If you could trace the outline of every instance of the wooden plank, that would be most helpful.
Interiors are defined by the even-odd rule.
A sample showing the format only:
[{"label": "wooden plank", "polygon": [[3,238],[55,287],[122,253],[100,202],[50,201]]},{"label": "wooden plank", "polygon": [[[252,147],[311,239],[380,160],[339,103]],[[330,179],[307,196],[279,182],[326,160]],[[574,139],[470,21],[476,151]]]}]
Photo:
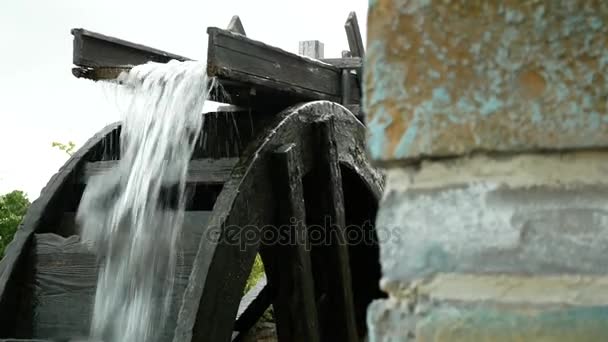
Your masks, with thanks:
[{"label": "wooden plank", "polygon": [[321,59],[321,61],[332,65],[338,68],[343,69],[357,69],[362,68],[363,62],[362,63],[362,58],[358,57],[344,57],[342,58],[337,58]]},{"label": "wooden plank", "polygon": [[58,173],[53,176],[42,190],[40,196],[32,203],[12,241],[5,250],[5,254],[0,263],[0,336],[16,336],[15,332],[19,327],[27,324],[25,317],[30,312],[24,312],[22,317],[17,313],[21,305],[29,300],[27,290],[23,285],[29,275],[30,269],[27,265],[33,234],[52,224],[54,220],[58,218],[63,211],[66,204],[66,197],[70,195],[70,189],[66,186],[72,180],[80,166],[91,151],[102,141],[119,127],[116,122],[104,128],[83,145],[61,168]]},{"label": "wooden plank", "polygon": [[151,61],[154,62],[165,63],[171,60],[185,61],[190,59],[185,57],[142,45],[79,28],[80,29],[72,29],[71,33],[74,37],[73,44],[73,64],[78,66],[87,68],[104,67],[111,67],[115,68],[130,67]]},{"label": "wooden plank", "polygon": [[227,28],[228,30],[229,31],[246,36],[246,33],[243,26],[241,21],[238,15],[234,15],[236,16],[233,16]]},{"label": "wooden plank", "polygon": [[353,57],[359,57],[363,58],[365,56],[365,52],[359,27],[357,17],[355,12],[351,12],[349,15],[345,24],[345,29],[347,36],[349,46],[351,53]]},{"label": "wooden plank", "polygon": [[342,177],[338,162],[338,151],[334,134],[335,128],[334,118],[330,117],[324,120],[314,123],[315,129],[318,135],[319,149],[317,167],[317,181],[323,181],[317,186],[326,190],[324,204],[325,217],[329,219],[329,225],[325,224],[325,230],[331,244],[327,246],[325,263],[327,272],[331,272],[331,276],[326,279],[328,286],[328,305],[336,314],[329,316],[323,327],[323,337],[338,341],[358,341],[358,337],[355,316],[348,248],[346,243],[344,201],[342,187]]},{"label": "wooden plank", "polygon": [[351,72],[347,69],[342,69],[342,103],[343,105],[347,105],[351,103],[352,94],[351,91],[351,77],[350,79]]},{"label": "wooden plank", "polygon": [[270,288],[267,283],[266,277],[264,275],[251,290],[247,292],[240,302],[236,320],[234,326],[234,331],[237,332],[244,333],[250,330],[259,320],[270,305],[272,300]]},{"label": "wooden plank", "polygon": [[[211,92],[210,100],[241,105],[246,107],[267,106],[275,103],[277,108],[283,108],[296,102],[317,100],[341,101],[341,71],[332,65],[293,54],[247,38],[243,34],[209,27],[208,76],[215,77],[224,92]],[[73,63],[77,66],[71,70],[74,76],[93,80],[113,80],[133,66],[151,61],[165,63],[172,59],[179,60],[190,60],[185,57],[82,29],[73,29],[74,40]],[[352,82],[353,101],[358,104],[360,96],[359,82]],[[238,23],[231,23],[231,29],[239,31]],[[351,75],[352,80],[356,80],[356,75]]]},{"label": "wooden plank", "polygon": [[307,41],[299,41],[299,54],[311,58],[316,59],[320,59],[324,58],[324,44],[317,40],[311,40]]},{"label": "wooden plank", "polygon": [[[237,162],[239,158],[224,158],[220,159],[207,159],[191,160],[188,168],[187,183],[222,184],[228,179],[234,166]],[[113,160],[111,161],[90,162],[85,164],[79,182],[86,185],[91,177],[100,175],[118,166],[119,161]]]},{"label": "wooden plank", "polygon": [[[98,271],[97,257],[76,235],[65,238],[55,234],[36,234],[33,252],[35,262],[33,266],[35,271],[33,281],[28,287],[32,289],[35,300],[34,317],[31,328],[31,336],[36,338],[59,337],[71,338],[77,336],[88,336]],[[174,300],[176,304],[169,318],[169,322],[163,333],[166,341],[171,339],[183,293],[187,285],[197,249],[208,222],[211,212],[207,211],[187,211],[184,215],[182,234],[179,240],[179,257],[177,258]]]},{"label": "wooden plank", "polygon": [[285,51],[228,31],[215,28],[209,28],[208,65],[208,76],[213,76],[251,86],[269,89],[275,92],[283,92],[295,95],[304,100],[321,100],[340,101],[341,95],[341,77],[340,70],[332,65],[293,54]]},{"label": "wooden plank", "polygon": [[303,191],[301,166],[295,143],[281,147],[273,153],[276,184],[276,194],[278,201],[278,222],[275,226],[285,230],[280,235],[287,234],[290,239],[287,244],[280,241],[270,241],[261,251],[266,271],[274,296],[273,305],[278,336],[280,341],[320,341],[320,329],[318,321],[313,279],[306,227],[306,216]]}]

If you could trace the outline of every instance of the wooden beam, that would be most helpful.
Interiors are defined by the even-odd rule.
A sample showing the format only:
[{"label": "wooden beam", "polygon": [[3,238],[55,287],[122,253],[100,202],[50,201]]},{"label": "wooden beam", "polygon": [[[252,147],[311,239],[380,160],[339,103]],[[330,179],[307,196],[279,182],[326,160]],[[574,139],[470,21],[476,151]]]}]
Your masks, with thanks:
[{"label": "wooden beam", "polygon": [[228,30],[229,31],[246,36],[246,33],[243,26],[241,21],[238,15],[234,15],[236,16],[233,16],[227,28]]},{"label": "wooden beam", "polygon": [[275,174],[278,204],[278,219],[276,227],[281,230],[280,237],[284,234],[289,237],[289,241],[264,241],[268,244],[261,251],[266,271],[274,296],[273,306],[279,341],[320,342],[320,329],[318,321],[314,290],[314,283],[309,252],[306,224],[306,213],[304,201],[301,164],[295,143],[281,147],[273,153],[273,162]]},{"label": "wooden beam", "polygon": [[338,68],[343,69],[358,69],[362,67],[362,59],[359,57],[346,57],[344,58],[338,58],[322,59],[321,61],[332,65]]},{"label": "wooden beam", "polygon": [[73,64],[82,68],[95,68],[99,67],[110,68],[126,68],[152,61],[153,62],[165,63],[171,60],[177,60],[181,61],[190,60],[189,58],[170,53],[143,45],[104,35],[83,29],[73,29],[71,32],[74,37],[73,44]]},{"label": "wooden beam", "polygon": [[232,341],[238,341],[242,340],[244,336],[260,319],[271,304],[272,301],[271,290],[264,275],[256,284],[252,289],[247,292],[240,302],[236,320],[234,326],[234,332],[232,337]]},{"label": "wooden beam", "polygon": [[[191,160],[188,169],[187,182],[190,183],[217,184],[221,184],[227,181],[230,176],[232,169],[238,160],[238,158],[223,158],[221,159],[209,159]],[[86,184],[91,177],[100,175],[118,166],[118,161],[113,160],[111,161],[90,162],[85,164],[79,181],[82,184]]]},{"label": "wooden beam", "polygon": [[209,76],[224,80],[232,81],[245,87],[254,87],[258,97],[269,97],[270,102],[282,99],[278,94],[291,96],[290,102],[317,100],[328,100],[340,103],[341,97],[341,74],[340,69],[329,64],[299,56],[231,32],[217,28],[209,28],[208,65],[207,71]]},{"label": "wooden beam", "polygon": [[355,12],[351,12],[348,17],[345,26],[349,47],[353,57],[359,57],[363,58],[365,54],[364,48],[356,14]]}]

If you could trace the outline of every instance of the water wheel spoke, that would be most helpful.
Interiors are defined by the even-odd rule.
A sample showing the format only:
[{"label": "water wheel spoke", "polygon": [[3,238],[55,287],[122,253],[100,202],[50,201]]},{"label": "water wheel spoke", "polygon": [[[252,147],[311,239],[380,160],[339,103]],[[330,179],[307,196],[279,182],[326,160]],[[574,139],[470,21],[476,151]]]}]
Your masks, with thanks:
[{"label": "water wheel spoke", "polygon": [[327,239],[331,243],[326,248],[326,255],[325,266],[329,274],[326,278],[327,284],[327,305],[337,314],[328,316],[323,328],[323,336],[342,341],[358,341],[350,269],[348,249],[345,231],[345,212],[342,185],[342,178],[338,160],[338,154],[335,135],[335,123],[333,116],[315,123],[315,130],[318,135],[319,147],[317,165],[317,180],[323,183],[317,185],[325,191],[323,201],[323,213]]},{"label": "water wheel spoke", "polygon": [[[270,234],[273,241],[269,241],[261,251],[267,274],[274,297],[273,303],[279,341],[308,341],[315,342],[320,341],[319,328],[314,296],[314,283],[311,267],[310,257],[307,246],[306,222],[300,161],[294,144],[289,144],[281,147],[273,153],[273,163],[277,185],[278,213],[277,224],[274,230],[277,234]],[[290,240],[284,241],[285,236]]]},{"label": "water wheel spoke", "polygon": [[270,289],[267,283],[266,277],[262,277],[253,288],[249,290],[241,300],[238,311],[236,320],[234,326],[234,331],[232,341],[237,341],[241,340],[246,332],[248,332],[263,315],[270,305],[272,300]]}]

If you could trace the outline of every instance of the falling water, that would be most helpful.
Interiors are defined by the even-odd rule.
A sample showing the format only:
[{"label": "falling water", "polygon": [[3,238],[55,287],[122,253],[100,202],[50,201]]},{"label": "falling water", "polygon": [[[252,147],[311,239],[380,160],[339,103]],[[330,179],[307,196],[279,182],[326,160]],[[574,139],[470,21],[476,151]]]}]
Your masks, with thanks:
[{"label": "falling water", "polygon": [[158,341],[173,304],[173,283],[176,265],[176,248],[184,214],[185,182],[189,160],[203,123],[203,106],[207,96],[205,66],[200,63],[172,61],[166,64],[150,63],[135,67],[120,77],[119,95],[126,105],[123,111],[123,124],[121,134],[121,159],[115,168],[91,180],[83,195],[77,216],[82,229],[82,238],[91,244],[99,256],[100,266],[91,326],[91,338],[107,342],[142,341]]}]

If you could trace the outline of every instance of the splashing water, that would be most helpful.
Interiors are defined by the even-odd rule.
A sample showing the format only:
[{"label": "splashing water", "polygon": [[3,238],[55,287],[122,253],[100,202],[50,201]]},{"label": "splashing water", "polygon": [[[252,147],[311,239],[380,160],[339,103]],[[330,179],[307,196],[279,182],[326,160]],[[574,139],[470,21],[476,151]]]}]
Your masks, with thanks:
[{"label": "splashing water", "polygon": [[91,338],[108,342],[139,341],[155,341],[159,340],[173,302],[173,284],[177,259],[176,251],[185,209],[185,183],[189,161],[203,123],[203,106],[207,95],[207,78],[204,71],[206,66],[199,62],[182,62],[172,61],[166,64],[150,63],[135,67],[128,73],[123,73],[119,79],[118,93],[126,104],[121,134],[121,158],[116,168],[90,180],[77,213],[77,219],[82,228],[82,240],[91,244],[99,256],[100,266],[91,326]]}]

